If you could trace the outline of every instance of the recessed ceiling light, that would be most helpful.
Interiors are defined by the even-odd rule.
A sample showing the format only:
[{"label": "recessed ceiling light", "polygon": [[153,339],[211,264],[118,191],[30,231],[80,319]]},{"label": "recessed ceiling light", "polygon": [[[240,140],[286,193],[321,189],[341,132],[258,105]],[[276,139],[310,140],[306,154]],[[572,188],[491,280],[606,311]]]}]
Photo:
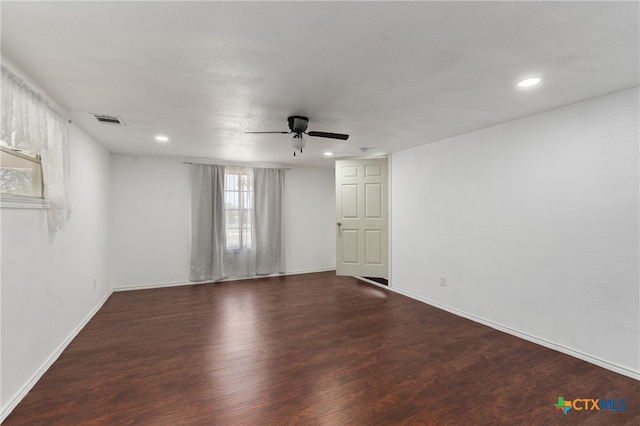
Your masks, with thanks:
[{"label": "recessed ceiling light", "polygon": [[327,156],[332,156],[335,155],[331,152],[325,152],[324,155]]},{"label": "recessed ceiling light", "polygon": [[169,138],[167,136],[159,135],[155,137],[156,141],[161,142],[168,142]]},{"label": "recessed ceiling light", "polygon": [[527,87],[531,87],[539,84],[542,80],[540,77],[531,77],[522,80],[517,84],[518,86],[523,88]]}]

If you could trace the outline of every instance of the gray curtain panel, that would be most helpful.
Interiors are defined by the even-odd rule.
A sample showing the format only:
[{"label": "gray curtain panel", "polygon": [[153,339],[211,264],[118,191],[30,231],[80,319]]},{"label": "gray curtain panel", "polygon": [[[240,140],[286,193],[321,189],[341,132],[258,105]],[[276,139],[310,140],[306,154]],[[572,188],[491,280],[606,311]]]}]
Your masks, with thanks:
[{"label": "gray curtain panel", "polygon": [[254,168],[255,221],[256,274],[285,273],[284,237],[284,233],[282,209],[282,201],[284,189],[284,169]]},{"label": "gray curtain panel", "polygon": [[192,189],[191,206],[191,258],[190,281],[196,281],[215,280],[224,278],[224,272],[222,268],[224,255],[225,239],[224,204],[223,195],[224,173],[224,167],[215,165],[193,164],[191,168]]},{"label": "gray curtain panel", "polygon": [[250,249],[235,250],[226,248],[226,239],[224,192],[225,166],[193,164],[191,168],[192,187],[191,216],[191,260],[190,281],[220,280],[229,277],[244,277],[285,272],[284,245],[282,205],[284,186],[284,171],[280,169],[253,168],[253,190],[254,200],[251,245]]}]

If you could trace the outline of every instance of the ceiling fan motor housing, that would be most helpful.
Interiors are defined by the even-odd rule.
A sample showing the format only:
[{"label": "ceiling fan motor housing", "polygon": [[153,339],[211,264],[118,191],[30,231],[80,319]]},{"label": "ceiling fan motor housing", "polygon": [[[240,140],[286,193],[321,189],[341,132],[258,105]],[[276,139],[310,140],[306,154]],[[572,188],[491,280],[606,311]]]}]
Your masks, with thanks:
[{"label": "ceiling fan motor housing", "polygon": [[288,122],[290,130],[295,133],[302,133],[306,131],[309,119],[303,116],[288,116]]}]

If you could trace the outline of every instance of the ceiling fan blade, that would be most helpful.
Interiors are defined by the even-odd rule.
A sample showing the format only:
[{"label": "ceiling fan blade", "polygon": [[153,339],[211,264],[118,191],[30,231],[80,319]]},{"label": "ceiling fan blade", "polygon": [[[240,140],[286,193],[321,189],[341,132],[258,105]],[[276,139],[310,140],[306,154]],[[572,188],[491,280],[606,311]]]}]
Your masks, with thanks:
[{"label": "ceiling fan blade", "polygon": [[343,134],[331,133],[323,132],[311,131],[307,133],[309,136],[316,137],[321,137],[334,139],[347,140],[349,137],[349,135]]},{"label": "ceiling fan blade", "polygon": [[292,132],[280,131],[258,131],[256,132],[245,132],[245,134],[287,134]]}]

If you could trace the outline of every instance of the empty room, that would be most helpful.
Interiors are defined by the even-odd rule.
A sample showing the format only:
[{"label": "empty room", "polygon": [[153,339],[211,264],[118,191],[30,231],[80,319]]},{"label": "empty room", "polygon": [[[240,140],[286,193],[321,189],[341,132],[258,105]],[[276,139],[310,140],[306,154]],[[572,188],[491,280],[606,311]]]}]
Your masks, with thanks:
[{"label": "empty room", "polygon": [[0,420],[3,425],[549,425],[640,425],[640,1],[247,2],[241,1],[2,1],[0,5],[2,81],[0,160]]}]

